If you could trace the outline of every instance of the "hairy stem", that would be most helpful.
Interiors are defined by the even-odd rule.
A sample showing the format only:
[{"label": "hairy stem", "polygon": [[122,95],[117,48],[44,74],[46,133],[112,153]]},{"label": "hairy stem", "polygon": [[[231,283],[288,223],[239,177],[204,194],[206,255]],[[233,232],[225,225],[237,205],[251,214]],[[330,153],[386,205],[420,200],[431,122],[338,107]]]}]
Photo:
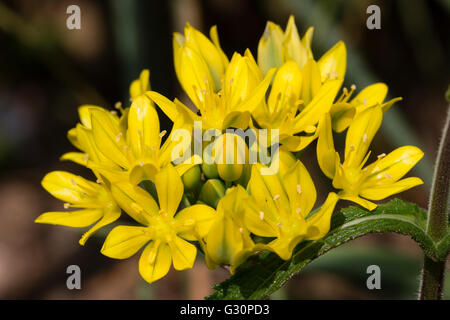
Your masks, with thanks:
[{"label": "hairy stem", "polygon": [[[427,225],[427,232],[437,243],[446,235],[448,228],[448,222],[450,203],[449,205],[450,171],[450,134],[449,130],[450,114],[449,110],[438,152],[435,168],[432,187],[430,197]],[[438,299],[442,299],[442,291],[445,269],[445,260],[441,261],[434,261],[425,256],[421,282],[421,286],[419,298],[422,300]]]}]

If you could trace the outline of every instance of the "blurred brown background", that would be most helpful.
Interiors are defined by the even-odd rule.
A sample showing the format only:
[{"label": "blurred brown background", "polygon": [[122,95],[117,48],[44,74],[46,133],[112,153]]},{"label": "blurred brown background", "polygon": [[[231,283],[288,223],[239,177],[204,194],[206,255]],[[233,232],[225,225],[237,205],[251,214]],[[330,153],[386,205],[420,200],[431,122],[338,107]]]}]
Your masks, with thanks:
[{"label": "blurred brown background", "polygon": [[[426,184],[398,196],[403,199],[415,202],[426,208],[433,164],[447,106],[443,95],[450,81],[450,43],[448,35],[450,28],[450,0],[377,1],[311,0],[249,1],[235,0],[107,1],[1,0],[0,6],[0,299],[200,299],[212,292],[211,286],[229,276],[224,270],[208,271],[200,257],[191,271],[170,272],[168,276],[152,285],[146,284],[138,275],[137,256],[126,261],[116,261],[100,255],[102,237],[92,237],[84,248],[77,244],[81,232],[69,228],[33,224],[34,219],[43,212],[62,209],[62,203],[54,199],[41,188],[40,180],[50,170],[68,170],[88,177],[89,173],[75,164],[59,162],[57,157],[73,148],[66,138],[66,132],[77,123],[77,107],[81,104],[98,104],[110,109],[117,100],[127,103],[129,84],[143,68],[150,68],[152,88],[172,98],[183,96],[174,76],[171,43],[172,31],[182,31],[186,21],[207,34],[212,25],[217,24],[222,46],[230,58],[233,50],[242,53],[248,46],[254,54],[267,20],[271,20],[285,27],[289,14],[294,14],[301,35],[311,25],[315,26],[313,42],[314,54],[318,57],[340,39],[346,42],[349,53],[346,86],[356,83],[358,90],[372,82],[383,81],[389,85],[390,97],[401,96],[405,99],[393,107],[386,116],[382,128],[372,146],[374,154],[388,152],[401,145],[412,144],[420,146],[427,155],[412,173],[421,177]],[[329,299],[396,299],[415,298],[422,255],[417,245],[410,238],[388,234],[364,237],[344,246],[317,260],[272,297],[276,299],[324,298]],[[320,200],[324,198],[330,185],[314,163],[314,150],[305,155],[304,161],[315,178]],[[82,272],[82,289],[69,291],[66,287],[66,267],[72,264],[80,265]],[[372,264],[380,265],[382,274],[382,289],[370,291],[366,287],[366,267]],[[66,8],[73,3],[81,7],[81,30],[67,30],[66,25]],[[372,3],[381,7],[381,30],[367,30],[366,25],[366,9]],[[169,127],[168,119],[161,114],[162,127]]]}]

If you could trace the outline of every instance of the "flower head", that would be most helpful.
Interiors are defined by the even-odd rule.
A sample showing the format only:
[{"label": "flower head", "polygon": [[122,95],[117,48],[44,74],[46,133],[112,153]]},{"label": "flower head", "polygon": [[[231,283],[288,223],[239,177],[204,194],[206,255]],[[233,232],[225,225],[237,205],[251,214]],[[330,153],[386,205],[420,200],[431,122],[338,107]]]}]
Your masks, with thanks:
[{"label": "flower head", "polygon": [[115,184],[112,189],[112,193],[119,204],[127,213],[143,226],[118,226],[111,231],[105,241],[101,251],[106,256],[118,259],[125,259],[133,255],[140,249],[145,246],[139,262],[139,272],[146,281],[151,283],[165,276],[169,270],[172,262],[176,270],[183,270],[192,267],[195,259],[197,250],[195,246],[187,241],[199,240],[206,235],[215,216],[215,210],[205,205],[193,205],[182,210],[176,214],[179,205],[184,191],[183,184],[176,170],[170,165],[155,175],[155,183],[159,204],[144,190],[127,182]]},{"label": "flower head", "polygon": [[342,190],[339,194],[340,198],[355,202],[372,211],[377,205],[367,200],[380,200],[423,183],[421,179],[415,177],[400,179],[423,157],[423,152],[415,146],[406,146],[398,148],[387,155],[383,154],[379,155],[377,160],[368,166],[364,166],[370,157],[369,146],[381,124],[383,114],[381,105],[375,105],[364,110],[357,114],[349,127],[346,137],[344,161],[341,165],[339,154],[335,151],[333,141],[331,119],[329,114],[324,115],[319,125],[320,132],[317,147],[317,159],[322,170],[333,182],[334,187]]},{"label": "flower head", "polygon": [[275,239],[268,243],[264,248],[275,252],[284,260],[290,259],[293,250],[298,243],[304,240],[317,240],[321,238],[329,231],[331,216],[338,199],[336,193],[330,193],[319,211],[311,215],[310,214],[316,200],[316,191],[312,180],[307,170],[301,162],[297,161],[282,177],[278,175],[261,175],[260,170],[261,165],[254,165],[248,187],[251,196],[246,209],[244,221],[247,228],[256,235]]},{"label": "flower head", "polygon": [[53,171],[45,176],[42,181],[42,186],[51,194],[55,197],[65,202],[63,208],[68,209],[69,207],[78,208],[81,210],[69,211],[47,212],[39,216],[35,221],[37,223],[60,225],[79,228],[86,227],[95,224],[90,230],[83,234],[79,242],[83,246],[88,238],[98,230],[104,226],[113,222],[119,218],[121,212],[106,186],[100,181],[96,183],[87,180],[81,177],[67,172],[59,171]]}]

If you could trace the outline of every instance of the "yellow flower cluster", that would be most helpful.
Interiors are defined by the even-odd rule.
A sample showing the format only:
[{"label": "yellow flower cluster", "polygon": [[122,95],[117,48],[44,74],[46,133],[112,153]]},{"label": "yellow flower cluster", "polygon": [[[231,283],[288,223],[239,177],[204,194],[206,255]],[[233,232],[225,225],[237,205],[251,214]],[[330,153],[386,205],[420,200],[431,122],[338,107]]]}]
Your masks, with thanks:
[{"label": "yellow flower cluster", "polygon": [[[166,275],[172,264],[176,270],[192,268],[198,249],[203,251],[208,267],[229,266],[231,273],[251,255],[263,250],[269,250],[286,260],[290,258],[296,245],[302,241],[322,239],[329,231],[331,218],[338,199],[350,200],[370,210],[377,206],[369,200],[379,200],[422,183],[419,178],[400,179],[423,157],[422,151],[412,146],[400,147],[365,167],[370,155],[369,146],[381,124],[383,115],[399,98],[386,102],[387,86],[381,83],[371,85],[352,98],[355,87],[344,88],[338,98],[346,70],[346,48],[343,42],[338,43],[317,60],[311,51],[312,27],[301,38],[295,24],[291,16],[285,30],[269,21],[259,43],[256,60],[248,48],[243,55],[234,52],[230,61],[221,48],[216,27],[211,28],[210,39],[187,23],[183,34],[174,33],[173,46],[175,71],[181,86],[197,110],[193,111],[177,99],[172,101],[150,89],[150,73],[146,69],[130,86],[131,106],[124,108],[119,104],[113,112],[90,104],[79,107],[80,123],[68,132],[68,138],[79,151],[64,154],[61,159],[73,161],[90,169],[98,180],[93,182],[67,172],[55,171],[45,176],[41,184],[51,194],[64,202],[64,208],[74,207],[80,209],[43,213],[35,222],[77,227],[93,227],[80,238],[81,246],[97,229],[114,222],[118,225],[108,234],[101,250],[105,256],[124,260],[144,248],[139,260],[139,272],[146,281],[153,282]],[[330,192],[324,203],[315,210],[316,189],[308,170],[294,155],[307,147],[317,138],[317,163],[338,192]],[[333,133],[346,131],[344,162],[334,148]],[[170,134],[160,130],[157,108],[167,115],[173,124]],[[195,153],[175,162],[174,157],[196,148],[200,147],[200,156]],[[119,219],[123,210],[136,223],[125,225]],[[229,129],[250,130],[249,141]],[[188,139],[180,139],[180,130],[188,133]],[[252,150],[260,157],[251,161]],[[211,151],[209,160],[204,157],[206,150]],[[199,138],[195,132],[201,122]]]}]

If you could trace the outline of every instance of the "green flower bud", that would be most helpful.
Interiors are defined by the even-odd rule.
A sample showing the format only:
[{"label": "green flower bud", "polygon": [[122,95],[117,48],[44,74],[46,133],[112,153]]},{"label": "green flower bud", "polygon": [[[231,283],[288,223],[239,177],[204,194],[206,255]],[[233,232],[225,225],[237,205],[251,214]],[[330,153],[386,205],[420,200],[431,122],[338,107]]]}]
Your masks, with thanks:
[{"label": "green flower bud", "polygon": [[248,161],[248,149],[243,139],[238,135],[229,133],[225,133],[216,140],[214,148],[215,157],[215,161],[217,164],[217,168],[220,178],[227,182],[231,182],[239,179],[243,173],[244,167]]},{"label": "green flower bud", "polygon": [[201,171],[199,165],[195,165],[187,171],[182,175],[182,181],[184,185],[185,189],[185,190],[190,191],[194,190],[200,187],[201,185]]},{"label": "green flower bud", "polygon": [[203,162],[202,165],[202,170],[206,178],[211,179],[215,179],[219,177],[218,169],[216,164],[208,164],[205,162]]},{"label": "green flower bud", "polygon": [[219,201],[225,194],[226,189],[222,181],[221,181],[217,179],[210,179],[206,181],[206,182],[202,187],[200,193],[199,199],[198,200],[207,204],[212,207],[216,208]]}]

